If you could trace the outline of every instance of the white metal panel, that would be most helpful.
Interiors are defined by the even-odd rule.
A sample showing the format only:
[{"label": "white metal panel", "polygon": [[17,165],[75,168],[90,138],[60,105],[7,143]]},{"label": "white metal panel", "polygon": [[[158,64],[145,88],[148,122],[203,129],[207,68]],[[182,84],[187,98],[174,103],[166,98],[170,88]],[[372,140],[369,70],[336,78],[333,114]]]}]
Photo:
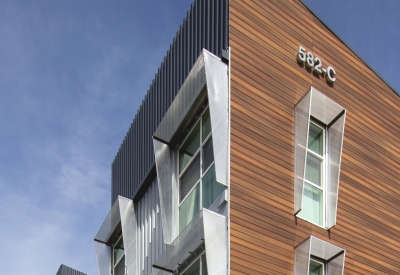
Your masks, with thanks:
[{"label": "white metal panel", "polygon": [[311,93],[307,93],[295,107],[295,160],[294,191],[294,213],[297,214],[301,209],[303,189],[304,178],[306,158],[306,149],[308,136],[308,132],[310,116]]},{"label": "white metal panel", "polygon": [[294,251],[294,258],[295,256],[294,263],[294,274],[297,275],[307,275],[309,270],[310,252],[310,248],[311,242],[310,238],[308,238],[302,243],[297,246]]},{"label": "white metal panel", "polygon": [[326,226],[328,229],[332,227],[336,224],[337,210],[338,196],[340,177],[340,172],[341,160],[343,143],[345,120],[345,113],[334,123],[333,123],[329,129],[329,139],[328,137],[329,145],[329,170],[328,172],[329,178],[327,202],[327,217]]}]

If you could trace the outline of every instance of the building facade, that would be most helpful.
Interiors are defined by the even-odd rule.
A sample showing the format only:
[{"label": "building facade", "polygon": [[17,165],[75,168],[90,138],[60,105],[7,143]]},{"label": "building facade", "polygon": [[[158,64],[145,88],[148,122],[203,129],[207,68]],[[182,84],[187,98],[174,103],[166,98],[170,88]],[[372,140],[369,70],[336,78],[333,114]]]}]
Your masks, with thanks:
[{"label": "building facade", "polygon": [[112,208],[95,238],[96,255],[100,274],[297,274],[400,274],[400,218],[400,173],[400,97],[300,1],[196,0],[192,5],[126,135],[112,165]]}]

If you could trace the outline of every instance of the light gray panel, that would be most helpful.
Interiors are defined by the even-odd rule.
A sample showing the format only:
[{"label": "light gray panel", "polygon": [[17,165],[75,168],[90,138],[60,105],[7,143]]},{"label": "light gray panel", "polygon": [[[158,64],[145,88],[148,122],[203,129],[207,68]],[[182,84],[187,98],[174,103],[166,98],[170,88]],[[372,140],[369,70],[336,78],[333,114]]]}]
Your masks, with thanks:
[{"label": "light gray panel", "polygon": [[226,188],[211,205],[208,208],[208,209],[214,212],[227,216],[227,208],[228,196],[228,191]]},{"label": "light gray panel", "polygon": [[154,275],[170,275],[174,273],[164,271],[153,267],[152,272],[151,274]]},{"label": "light gray panel", "polygon": [[294,213],[297,214],[301,209],[303,189],[305,168],[306,158],[306,149],[308,137],[308,132],[310,116],[310,111],[311,93],[307,93],[300,101],[295,108],[295,160],[294,191]]},{"label": "light gray panel", "polygon": [[302,243],[297,246],[294,251],[294,275],[307,275],[309,271],[310,251],[311,240],[308,238]]},{"label": "light gray panel", "polygon": [[[170,246],[169,244],[164,252],[154,264],[167,270],[175,271],[181,263],[183,263],[190,255],[197,248],[204,242],[207,256],[207,260],[208,274],[227,274],[228,247],[227,238],[227,218],[209,210],[203,208],[174,241]],[[158,269],[153,267],[153,274],[164,274]]]},{"label": "light gray panel", "polygon": [[155,263],[156,265],[164,268],[170,270],[174,270],[179,266],[177,265],[181,263],[189,256],[189,252],[194,250],[203,242],[204,236],[203,211],[200,211],[184,230],[178,236],[171,245],[168,245],[164,253],[159,257]]},{"label": "light gray panel", "polygon": [[95,248],[97,265],[98,269],[98,274],[101,275],[110,275],[111,273],[111,251],[110,247],[105,244],[98,242],[94,241]]},{"label": "light gray panel", "polygon": [[117,199],[114,203],[111,209],[101,227],[95,237],[95,240],[97,240],[101,242],[108,242],[108,240],[110,236],[114,231],[120,221],[119,204],[119,200]]},{"label": "light gray panel", "polygon": [[228,270],[227,268],[228,264],[228,246],[227,225],[227,221],[226,217],[215,213],[206,209],[203,210],[204,230],[204,235],[206,255],[208,274],[215,274],[228,275]]},{"label": "light gray panel", "polygon": [[137,226],[136,217],[132,201],[122,197],[119,197],[118,200],[119,200],[121,221],[121,226],[122,230],[123,240],[125,251],[125,259],[126,275],[133,275],[137,274],[137,257],[136,253],[137,247],[136,242],[137,230]]},{"label": "light gray panel", "polygon": [[326,226],[328,229],[332,227],[336,224],[337,209],[338,197],[340,174],[341,159],[342,153],[343,142],[345,119],[345,113],[343,113],[341,117],[334,122],[330,127],[328,131],[329,136],[328,140],[329,144],[329,154],[328,158],[329,164],[329,169],[328,174],[329,179],[327,199],[327,217]]},{"label": "light gray panel", "polygon": [[173,240],[177,234],[179,221],[177,213],[178,209],[178,184],[176,178],[173,159],[173,152],[171,152],[169,146],[153,138],[154,151],[155,153],[157,175],[160,203],[160,207],[162,218],[164,242],[168,244],[172,243]]},{"label": "light gray panel", "polygon": [[344,273],[344,265],[345,255],[345,251],[343,251],[343,253],[339,255],[330,261],[328,264],[327,270],[329,275],[343,275]]},{"label": "light gray panel", "polygon": [[312,87],[311,90],[312,95],[311,108],[311,116],[312,116],[318,119],[325,124],[328,125],[343,109],[342,107],[320,92],[319,91]]},{"label": "light gray panel", "polygon": [[206,51],[203,51],[207,84],[207,89],[209,104],[211,119],[212,134],[213,140],[214,156],[216,171],[216,180],[224,185],[228,185],[228,164],[229,128],[228,130],[229,114],[228,69],[226,64],[222,62],[219,58]]},{"label": "light gray panel", "polygon": [[343,251],[343,249],[322,240],[313,236],[310,237],[311,243],[311,249],[310,253],[315,256],[316,256],[325,260],[331,259],[334,256]]},{"label": "light gray panel", "polygon": [[206,83],[204,68],[204,62],[203,55],[200,55],[178,93],[175,98],[158,127],[154,133],[154,136],[166,142],[170,142],[174,135],[178,130],[184,120],[191,110],[193,105],[198,99]]}]

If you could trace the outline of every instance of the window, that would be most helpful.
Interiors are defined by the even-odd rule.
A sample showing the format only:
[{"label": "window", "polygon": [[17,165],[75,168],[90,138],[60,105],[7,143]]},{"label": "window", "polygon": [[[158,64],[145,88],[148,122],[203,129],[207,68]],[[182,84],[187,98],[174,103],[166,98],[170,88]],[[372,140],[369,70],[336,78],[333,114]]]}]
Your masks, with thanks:
[{"label": "window", "polygon": [[343,275],[344,271],[345,254],[345,250],[341,248],[317,238],[313,236],[311,236],[294,248],[294,275]]},{"label": "window", "polygon": [[324,262],[316,259],[310,259],[309,271],[309,275],[324,275],[325,273],[325,266]]},{"label": "window", "polygon": [[208,275],[207,269],[207,265],[206,256],[204,253],[198,260],[185,271],[182,273],[180,274],[183,275]]},{"label": "window", "polygon": [[309,124],[308,142],[306,150],[306,162],[305,175],[303,187],[302,209],[299,213],[298,216],[320,226],[324,227],[325,223],[325,205],[326,169],[326,137],[327,132],[325,126],[314,121]]},{"label": "window", "polygon": [[336,224],[341,158],[344,134],[345,118],[346,113],[345,109],[312,87],[309,92],[301,99],[295,107],[295,159],[294,166],[295,170],[294,183],[294,214],[301,218],[326,229],[330,229]]},{"label": "window", "polygon": [[115,275],[124,275],[125,273],[125,256],[123,240],[122,235],[117,241],[115,245],[112,248],[113,251],[112,256],[112,274]]},{"label": "window", "polygon": [[179,188],[179,233],[188,225],[195,215],[199,212],[202,207],[208,208],[226,187],[216,181],[211,130],[211,123],[209,109],[207,108],[202,114],[189,133],[178,151]]}]

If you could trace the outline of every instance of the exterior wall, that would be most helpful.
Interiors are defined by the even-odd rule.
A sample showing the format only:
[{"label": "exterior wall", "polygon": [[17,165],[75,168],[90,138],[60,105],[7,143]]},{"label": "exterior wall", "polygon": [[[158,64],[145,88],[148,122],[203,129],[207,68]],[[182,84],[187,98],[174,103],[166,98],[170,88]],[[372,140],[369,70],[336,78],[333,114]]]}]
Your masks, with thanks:
[{"label": "exterior wall", "polygon": [[155,177],[155,167],[152,136],[176,95],[202,50],[204,48],[218,56],[222,55],[220,51],[228,46],[228,0],[196,0],[192,5],[169,49],[128,131],[112,164],[112,183],[111,206],[119,195],[137,201],[144,193]]},{"label": "exterior wall", "polygon": [[[350,50],[334,35],[298,0],[270,0],[266,1],[230,0],[229,41],[231,49],[231,120],[230,243],[231,274],[293,274],[293,255],[294,247],[311,235],[346,249],[344,274],[400,274],[400,269],[400,219],[398,215],[400,208],[400,127],[400,97],[392,90]],[[296,220],[293,213],[294,137],[294,106],[312,86],[347,109],[338,202],[337,223],[329,232],[301,219]],[[325,80],[314,75],[296,62],[297,49],[300,44],[320,58],[325,68],[330,65],[337,71],[337,79],[333,86],[328,85]]]}]

